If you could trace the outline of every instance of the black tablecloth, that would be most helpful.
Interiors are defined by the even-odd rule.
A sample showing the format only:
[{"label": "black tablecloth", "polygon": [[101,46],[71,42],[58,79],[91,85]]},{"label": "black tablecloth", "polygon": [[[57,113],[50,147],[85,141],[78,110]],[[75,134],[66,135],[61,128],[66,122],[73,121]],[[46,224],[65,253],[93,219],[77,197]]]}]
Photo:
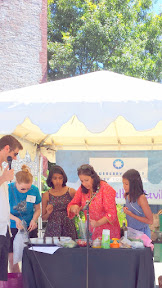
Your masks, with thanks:
[{"label": "black tablecloth", "polygon": [[[89,248],[89,288],[154,288],[154,269],[151,248],[139,249],[99,249]],[[86,248],[62,248],[57,250],[53,255],[32,251],[25,247],[23,257],[22,269],[24,284],[24,288],[86,288]]]}]

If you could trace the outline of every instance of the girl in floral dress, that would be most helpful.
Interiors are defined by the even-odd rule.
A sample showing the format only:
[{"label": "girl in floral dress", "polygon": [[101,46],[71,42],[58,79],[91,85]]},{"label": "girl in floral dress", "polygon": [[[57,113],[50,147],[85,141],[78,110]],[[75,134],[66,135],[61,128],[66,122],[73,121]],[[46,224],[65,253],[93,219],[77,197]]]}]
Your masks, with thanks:
[{"label": "girl in floral dress", "polygon": [[63,169],[59,166],[56,165],[51,168],[47,181],[48,186],[52,188],[43,194],[42,201],[42,220],[48,220],[45,232],[45,237],[54,237],[52,236],[61,237],[59,236],[71,237],[74,241],[77,237],[74,221],[68,218],[67,213],[67,206],[70,202],[74,196],[76,191],[72,188],[66,186],[67,177]]}]

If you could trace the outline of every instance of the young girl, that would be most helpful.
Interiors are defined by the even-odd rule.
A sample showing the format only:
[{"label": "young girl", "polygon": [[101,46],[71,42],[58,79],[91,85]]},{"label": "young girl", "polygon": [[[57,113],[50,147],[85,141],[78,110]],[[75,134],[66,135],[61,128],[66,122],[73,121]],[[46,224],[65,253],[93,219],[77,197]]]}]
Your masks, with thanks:
[{"label": "young girl", "polygon": [[142,181],[140,175],[138,171],[134,169],[131,169],[124,173],[122,177],[123,181],[123,185],[125,192],[126,205],[123,209],[124,213],[126,214],[126,218],[128,223],[128,227],[144,232],[149,238],[151,238],[151,234],[150,230],[149,225],[153,223],[153,216],[143,189],[143,186]]},{"label": "young girl", "polygon": [[34,185],[32,185],[33,177],[28,166],[23,165],[20,171],[16,173],[16,182],[9,183],[9,197],[10,209],[11,215],[10,213],[11,224],[10,224],[12,236],[10,239],[9,260],[10,272],[14,273],[21,272],[18,263],[13,265],[13,242],[16,235],[18,231],[18,229],[22,229],[22,219],[26,222],[29,233],[29,238],[33,238],[37,237],[37,220],[40,215],[41,211],[40,207],[41,197],[38,188]]},{"label": "young girl", "polygon": [[57,236],[57,237],[64,236],[70,236],[74,241],[77,237],[74,221],[69,219],[67,216],[67,206],[70,202],[74,196],[76,191],[72,188],[66,186],[67,180],[67,176],[61,166],[55,165],[50,169],[48,178],[47,179],[47,185],[52,188],[43,194],[42,201],[42,220],[48,220],[45,232],[45,237],[50,236],[50,237]]}]

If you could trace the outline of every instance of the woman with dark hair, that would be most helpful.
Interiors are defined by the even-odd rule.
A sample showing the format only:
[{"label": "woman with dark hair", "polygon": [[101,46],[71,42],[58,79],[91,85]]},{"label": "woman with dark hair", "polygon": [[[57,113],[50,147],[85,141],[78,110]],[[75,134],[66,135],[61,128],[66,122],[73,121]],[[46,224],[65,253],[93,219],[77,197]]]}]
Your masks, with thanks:
[{"label": "woman with dark hair", "polygon": [[51,167],[47,180],[47,184],[51,189],[44,193],[42,199],[42,220],[48,220],[45,232],[45,237],[49,236],[50,237],[56,236],[57,237],[64,236],[68,236],[75,240],[77,238],[76,233],[75,225],[73,220],[70,220],[67,216],[67,206],[70,202],[74,196],[76,191],[72,188],[66,186],[67,177],[63,169],[57,165]]},{"label": "woman with dark hair", "polygon": [[123,209],[123,210],[126,215],[127,220],[128,224],[128,227],[144,232],[147,236],[151,238],[151,234],[150,230],[149,225],[153,223],[153,216],[143,189],[143,186],[142,181],[140,175],[138,171],[134,169],[131,169],[124,173],[122,177],[123,181],[123,185],[125,192],[126,205]]},{"label": "woman with dark hair", "polygon": [[[76,215],[78,215],[80,210],[85,206],[87,201],[89,201],[95,194],[95,196],[90,204],[89,208],[90,222],[90,227],[92,234],[92,238],[93,240],[97,238],[102,236],[103,229],[110,229],[110,238],[120,238],[120,228],[117,215],[116,204],[115,200],[116,192],[109,184],[104,181],[102,181],[95,171],[91,165],[86,164],[82,165],[78,168],[78,175],[81,181],[81,185],[77,191],[73,200],[69,203],[68,208],[68,215],[71,219]],[[84,211],[86,217],[87,211]]]}]

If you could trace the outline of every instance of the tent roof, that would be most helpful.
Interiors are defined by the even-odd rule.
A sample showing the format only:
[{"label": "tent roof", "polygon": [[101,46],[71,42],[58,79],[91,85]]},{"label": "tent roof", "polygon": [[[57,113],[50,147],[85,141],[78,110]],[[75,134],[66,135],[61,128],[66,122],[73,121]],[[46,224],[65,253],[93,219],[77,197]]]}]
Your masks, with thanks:
[{"label": "tent roof", "polygon": [[14,134],[23,141],[24,150],[20,152],[23,156],[28,149],[33,159],[35,155],[37,148],[41,146],[41,151],[47,156],[50,161],[54,157],[55,151],[59,149],[80,150],[125,150],[162,149],[162,84],[155,83],[123,75],[108,71],[99,71],[52,82],[40,84],[9,91],[0,92],[0,122],[2,122],[0,134]]},{"label": "tent roof", "polygon": [[139,150],[148,149],[148,150],[156,148],[157,150],[162,149],[162,121],[159,122],[154,129],[149,130],[145,131],[136,131],[132,124],[127,121],[121,116],[120,116],[107,127],[103,132],[99,133],[92,133],[88,131],[84,124],[79,121],[75,115],[67,123],[63,125],[57,133],[51,135],[45,140],[44,144],[49,145],[55,145],[57,151],[57,147],[60,147],[60,149],[75,150],[128,150],[136,149]]},{"label": "tent roof", "polygon": [[55,158],[55,151],[60,150],[121,150],[162,150],[162,121],[159,122],[153,129],[144,131],[138,131],[134,128],[132,124],[127,121],[121,116],[120,116],[107,127],[103,132],[99,133],[91,133],[82,122],[81,123],[75,115],[67,122],[63,125],[57,133],[53,134],[45,134],[35,125],[27,118],[25,120],[22,124],[19,124],[13,132],[12,135],[16,136],[22,143],[24,148],[20,153],[21,157],[25,156],[27,150],[30,154],[32,159],[34,159],[37,147],[40,147],[41,151],[49,160],[49,161],[53,162]]},{"label": "tent roof", "polygon": [[14,106],[22,103],[27,105],[35,103],[77,102],[99,102],[110,101],[114,102],[129,101],[144,101],[161,100],[161,85],[158,83],[148,81],[124,75],[109,71],[97,71],[81,75],[60,80],[54,81],[13,90],[1,92],[1,102],[14,102]]},{"label": "tent roof", "polygon": [[162,111],[162,85],[158,83],[143,80],[123,75],[108,71],[98,71],[61,80],[31,86],[13,90],[0,92],[0,122],[4,122],[0,132],[4,134],[12,133],[16,126],[24,121],[27,117],[46,134],[56,133],[64,123],[66,123],[75,114],[80,121],[84,123],[91,132],[101,132],[105,130],[108,125],[120,115],[132,123],[137,130],[141,130],[153,128],[161,119]]}]

